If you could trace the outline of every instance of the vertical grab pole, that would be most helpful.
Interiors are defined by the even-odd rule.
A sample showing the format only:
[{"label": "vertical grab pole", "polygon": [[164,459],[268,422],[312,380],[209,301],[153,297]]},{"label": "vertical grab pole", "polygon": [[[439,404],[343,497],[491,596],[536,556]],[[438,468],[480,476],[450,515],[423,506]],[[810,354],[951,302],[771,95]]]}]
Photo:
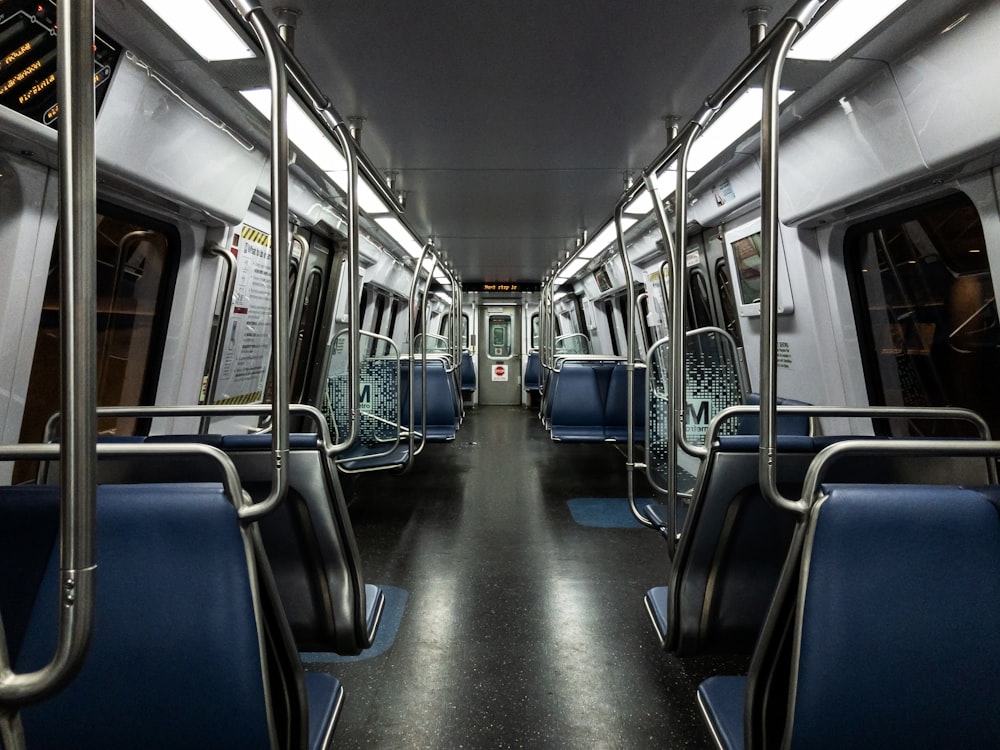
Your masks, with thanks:
[{"label": "vertical grab pole", "polygon": [[654,525],[636,506],[634,480],[634,418],[635,326],[635,305],[634,282],[631,265],[628,258],[625,243],[622,219],[625,204],[620,201],[616,208],[614,217],[619,255],[622,261],[626,284],[626,288],[628,319],[626,327],[627,338],[626,347],[626,371],[627,375],[626,398],[626,424],[627,430],[626,459],[627,496],[631,513],[643,526],[653,529]]},{"label": "vertical grab pole", "polygon": [[675,238],[672,249],[671,277],[670,350],[670,375],[668,408],[673,417],[669,420],[668,439],[668,454],[671,464],[668,471],[668,549],[672,558],[680,533],[678,526],[678,512],[677,459],[679,447],[686,445],[685,420],[686,400],[684,362],[685,323],[684,306],[686,291],[685,255],[687,234],[687,164],[692,144],[713,112],[707,109],[703,121],[685,129],[678,141],[679,146],[676,164],[677,171],[675,199]]},{"label": "vertical grab pole", "polygon": [[[438,258],[436,254],[431,253],[431,266],[427,271],[427,279],[422,291],[420,304],[421,316],[421,358],[422,368],[421,387],[421,422],[422,432],[420,446],[417,450],[417,453],[421,452],[426,445],[427,417],[427,388],[428,376],[427,367],[427,343],[429,335],[426,329],[427,322],[427,303],[431,284],[433,280],[433,274],[437,266]],[[411,392],[411,405],[412,403],[412,390]],[[411,374],[413,368],[411,362]]]},{"label": "vertical grab pole", "polygon": [[271,92],[271,170],[270,174],[272,255],[271,271],[272,337],[271,363],[272,381],[272,477],[270,493],[262,502],[254,504],[243,517],[253,519],[265,515],[283,499],[288,486],[287,465],[289,446],[289,394],[288,371],[289,330],[288,289],[289,247],[290,236],[288,217],[288,171],[289,151],[287,133],[287,75],[280,40],[275,29],[263,15],[263,10],[256,0],[241,2],[241,10],[256,32],[267,60]]},{"label": "vertical grab pole", "polygon": [[[775,31],[776,41],[766,67],[761,125],[761,231],[762,257],[761,264],[762,284],[760,309],[761,317],[760,382],[761,398],[758,467],[759,482],[764,496],[776,506],[797,512],[801,509],[799,502],[784,497],[777,486],[776,456],[777,392],[777,288],[778,268],[777,245],[778,221],[778,185],[779,87],[784,61],[791,46],[811,18],[811,14],[804,20],[787,17]],[[822,3],[817,3],[813,9],[813,14]]]},{"label": "vertical grab pole", "polygon": [[349,423],[347,436],[331,448],[330,453],[344,451],[357,440],[360,422],[360,325],[359,256],[358,155],[356,141],[351,135],[347,124],[327,107],[323,111],[325,116],[333,119],[332,128],[343,150],[348,170],[347,195],[348,221],[348,255],[347,260],[348,286],[348,385]]},{"label": "vertical grab pole", "polygon": [[60,208],[61,386],[62,438],[60,444],[60,556],[58,634],[53,660],[39,671],[16,675],[12,670],[0,622],[0,737],[8,748],[23,748],[25,736],[16,712],[19,705],[48,696],[69,682],[81,666],[93,631],[95,582],[96,448],[96,211],[95,100],[93,78],[94,0],[59,3],[57,10],[57,83],[60,112],[58,135]]},{"label": "vertical grab pole", "polygon": [[[413,344],[416,334],[416,316],[420,314],[423,328],[423,308],[418,291],[419,276],[426,256],[433,243],[429,240],[422,245],[421,250],[416,260],[409,293],[409,324],[408,328],[410,365],[408,375],[409,401],[408,405],[409,433],[409,460],[423,449],[425,441],[424,434],[426,427],[422,430],[420,446],[415,451],[414,444],[414,417],[413,396],[415,361]],[[426,358],[426,331],[422,331],[422,349]],[[426,374],[424,373],[421,380],[426,381]]]}]

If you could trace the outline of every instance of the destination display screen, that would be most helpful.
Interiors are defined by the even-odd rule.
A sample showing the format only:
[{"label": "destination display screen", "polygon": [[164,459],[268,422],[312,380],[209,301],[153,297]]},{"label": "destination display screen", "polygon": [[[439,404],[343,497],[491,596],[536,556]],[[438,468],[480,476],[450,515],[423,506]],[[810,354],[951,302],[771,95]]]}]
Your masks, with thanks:
[{"label": "destination display screen", "polygon": [[505,281],[471,281],[462,283],[463,291],[470,292],[536,292],[540,290],[541,286],[539,282]]},{"label": "destination display screen", "polygon": [[[0,104],[50,126],[58,120],[56,74],[56,4],[51,0],[0,0]],[[99,33],[95,37],[95,68],[94,77],[98,109],[119,54],[119,48]]]}]

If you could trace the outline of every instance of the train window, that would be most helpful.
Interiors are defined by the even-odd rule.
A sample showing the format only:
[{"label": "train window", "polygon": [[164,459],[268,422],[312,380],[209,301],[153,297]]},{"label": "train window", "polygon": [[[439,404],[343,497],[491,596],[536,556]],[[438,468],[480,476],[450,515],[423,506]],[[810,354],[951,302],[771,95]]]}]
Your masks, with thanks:
[{"label": "train window", "polygon": [[732,241],[731,245],[734,256],[738,274],[740,298],[743,304],[749,304],[759,301],[761,292],[761,279],[760,275],[761,257],[761,232],[757,231],[749,235]]},{"label": "train window", "polygon": [[[1000,428],[1000,403],[996,398],[993,379],[1000,366],[1000,336],[994,290],[987,258],[984,233],[975,205],[964,195],[955,195],[916,208],[887,216],[852,229],[846,238],[846,256],[870,399],[873,404],[912,406],[952,405],[970,408],[982,414],[994,432]],[[963,434],[956,425],[896,420],[891,425],[879,425],[881,431],[899,435]]]},{"label": "train window", "polygon": [[360,295],[359,310],[363,321],[365,314],[366,316],[368,301],[368,289],[367,285],[362,285]]},{"label": "train window", "polygon": [[688,273],[689,277],[688,288],[689,292],[687,301],[688,307],[689,325],[693,328],[701,328],[715,325],[708,284],[704,274],[700,268],[691,268]]},{"label": "train window", "polygon": [[469,330],[470,326],[470,319],[468,314],[463,313],[461,316],[461,332],[462,348],[467,350],[470,346]]},{"label": "train window", "polygon": [[399,311],[402,306],[401,301],[394,297],[391,299],[390,313],[390,317],[387,328],[386,336],[395,340],[394,335],[398,318]]},{"label": "train window", "polygon": [[725,259],[721,258],[717,262],[715,268],[715,282],[720,301],[724,327],[727,332],[732,336],[738,347],[743,347],[741,332],[738,321],[738,316],[735,304],[735,296]]},{"label": "train window", "polygon": [[612,350],[611,354],[616,356],[620,354],[620,350],[618,342],[618,338],[616,332],[616,322],[614,313],[613,305],[609,299],[602,305],[605,316],[611,348]]},{"label": "train window", "polygon": [[510,315],[496,314],[490,314],[488,321],[488,340],[489,344],[488,355],[489,359],[509,359],[512,352],[512,320]]},{"label": "train window", "polygon": [[291,400],[300,403],[303,399],[309,372],[309,367],[314,352],[318,330],[318,323],[322,290],[322,272],[318,269],[313,269],[307,277],[302,309],[297,332],[294,341],[291,359]]},{"label": "train window", "polygon": [[537,313],[531,316],[531,339],[530,348],[536,350],[539,348],[539,339],[540,335],[539,331],[540,321],[540,317]]},{"label": "train window", "polygon": [[[97,402],[100,406],[153,404],[177,264],[179,239],[173,228],[102,206],[97,217]],[[23,443],[41,442],[45,424],[60,402],[60,338],[59,253],[54,250],[48,273],[19,441]],[[136,434],[149,427],[134,419],[98,420],[100,434],[111,435]],[[25,464],[15,468],[15,482],[29,479],[34,467]]]},{"label": "train window", "polygon": [[[384,294],[376,292],[375,296],[373,318],[369,331],[381,335],[384,315],[388,300]],[[370,340],[369,349],[367,356],[372,357],[377,356],[379,345],[379,339],[376,337],[368,337]]]}]

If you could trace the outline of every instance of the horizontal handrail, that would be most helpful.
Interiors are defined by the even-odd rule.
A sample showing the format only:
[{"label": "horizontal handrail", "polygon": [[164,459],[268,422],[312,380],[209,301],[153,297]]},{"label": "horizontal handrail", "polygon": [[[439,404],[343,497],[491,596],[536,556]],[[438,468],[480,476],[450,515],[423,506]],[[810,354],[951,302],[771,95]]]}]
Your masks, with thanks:
[{"label": "horizontal handrail", "polygon": [[[806,513],[819,498],[819,488],[829,467],[838,461],[853,455],[875,456],[890,455],[941,457],[981,457],[1000,456],[1000,441],[988,440],[965,440],[947,439],[925,440],[901,439],[897,440],[857,440],[840,442],[825,447],[818,453],[809,466],[805,478],[802,497],[794,505],[794,511]],[[996,461],[987,463],[991,483],[996,484]]]},{"label": "horizontal handrail", "polygon": [[[979,432],[979,437],[984,440],[991,440],[991,431],[984,418],[975,411],[959,407],[910,407],[876,406],[854,407],[803,405],[777,405],[778,414],[788,416],[807,416],[811,418],[835,417],[882,419],[896,418],[951,419],[963,421],[973,424]],[[711,421],[706,434],[706,446],[714,442],[717,438],[723,422],[741,415],[760,415],[760,405],[738,405],[725,409],[717,414]],[[893,438],[892,440],[905,440],[902,438]]]},{"label": "horizontal handrail", "polygon": [[[126,406],[106,406],[97,408],[97,416],[107,418],[198,417],[251,416],[265,416],[270,414],[270,404],[214,405]],[[333,442],[325,417],[316,406],[305,404],[290,404],[289,409],[292,414],[309,418],[316,426],[324,446],[332,446]],[[57,411],[49,419],[46,425],[44,441],[54,440],[60,415]]]}]

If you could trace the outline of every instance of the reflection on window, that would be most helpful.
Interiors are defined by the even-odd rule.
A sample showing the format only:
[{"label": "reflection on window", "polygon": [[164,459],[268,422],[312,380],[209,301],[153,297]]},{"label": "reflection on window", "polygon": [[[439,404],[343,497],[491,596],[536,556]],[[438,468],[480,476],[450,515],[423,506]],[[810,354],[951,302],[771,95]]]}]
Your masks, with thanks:
[{"label": "reflection on window", "polygon": [[[848,236],[848,266],[852,273],[852,297],[865,354],[866,379],[872,404],[912,406],[962,406],[978,411],[996,432],[1000,427],[1000,412],[993,382],[1000,360],[1000,328],[982,227],[976,208],[965,195],[956,195],[855,228]],[[901,435],[969,434],[967,429],[941,423],[894,420],[891,433]]]},{"label": "reflection on window", "polygon": [[689,285],[688,305],[689,325],[693,328],[701,328],[715,325],[708,285],[700,268],[691,268],[689,272]]},{"label": "reflection on window", "polygon": [[742,338],[736,310],[734,293],[726,264],[724,259],[719,259],[716,265],[715,274],[716,284],[719,296],[725,329],[734,339],[738,347],[742,347]]},{"label": "reflection on window", "polygon": [[581,333],[577,333],[558,337],[555,342],[555,351],[557,355],[593,354],[589,337]]},{"label": "reflection on window", "polygon": [[317,269],[313,269],[308,276],[298,328],[294,339],[291,360],[291,398],[293,402],[301,402],[304,398],[310,366],[316,348],[322,288],[322,273]]},{"label": "reflection on window", "polygon": [[748,236],[731,242],[732,249],[739,275],[739,285],[740,297],[742,304],[748,304],[759,301],[761,296],[761,232],[756,232]]},{"label": "reflection on window", "polygon": [[[97,402],[100,406],[153,404],[168,312],[177,253],[171,251],[172,238],[163,227],[151,228],[147,221],[98,214],[97,219]],[[48,274],[20,437],[21,443],[42,441],[45,422],[60,404],[60,295],[59,290],[60,262],[57,239]],[[136,419],[102,420],[98,422],[99,433],[109,435],[129,435],[141,431]],[[33,468],[26,465],[15,468],[15,481],[22,481]]]}]

